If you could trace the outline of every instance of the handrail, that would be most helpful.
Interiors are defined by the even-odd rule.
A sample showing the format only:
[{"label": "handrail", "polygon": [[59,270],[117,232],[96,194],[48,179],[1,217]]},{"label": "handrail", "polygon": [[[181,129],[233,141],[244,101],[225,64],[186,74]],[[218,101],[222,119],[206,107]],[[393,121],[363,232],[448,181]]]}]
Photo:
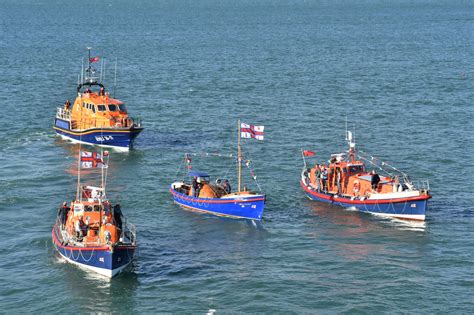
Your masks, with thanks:
[{"label": "handrail", "polygon": [[71,120],[71,110],[66,110],[62,107],[58,107],[57,109],[56,118],[58,118],[69,121]]}]

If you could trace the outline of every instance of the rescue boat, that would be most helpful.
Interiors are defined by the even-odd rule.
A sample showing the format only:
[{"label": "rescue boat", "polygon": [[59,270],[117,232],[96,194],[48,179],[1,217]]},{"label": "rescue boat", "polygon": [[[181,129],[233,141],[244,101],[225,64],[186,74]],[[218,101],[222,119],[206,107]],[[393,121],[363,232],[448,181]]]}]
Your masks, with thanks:
[{"label": "rescue boat", "polygon": [[135,139],[143,129],[141,120],[130,116],[124,103],[110,95],[101,81],[105,78],[105,59],[102,63],[100,73],[91,65],[95,62],[99,61],[99,57],[91,57],[91,49],[88,48],[89,55],[88,60],[88,65],[85,70],[81,66],[81,72],[77,88],[77,97],[71,106],[69,99],[65,102],[64,106],[58,107],[53,128],[62,138],[70,141],[106,147],[111,147],[120,150],[128,150],[133,147]]},{"label": "rescue boat", "polygon": [[[301,173],[300,184],[309,199],[338,205],[345,208],[399,219],[424,221],[427,208],[427,203],[430,198],[428,181],[413,182],[409,179],[408,175],[387,163],[379,160],[360,151],[356,152],[355,143],[352,139],[351,131],[346,131],[346,140],[348,140],[349,150],[344,153],[332,154],[327,166],[317,164],[311,168],[307,168],[305,156],[314,155],[313,151],[303,151],[304,168]],[[373,169],[369,171],[364,162],[370,163]]]},{"label": "rescue boat", "polygon": [[[242,168],[243,156],[240,143],[241,134],[246,135],[251,134],[255,139],[255,131],[252,133],[244,131],[238,133],[238,144],[237,161],[238,177],[237,190],[233,193],[228,179],[218,178],[213,181],[208,173],[199,171],[192,171],[191,160],[191,156],[215,156],[222,157],[225,155],[219,154],[212,154],[208,153],[204,154],[185,154],[185,163],[188,170],[188,180],[178,181],[172,183],[169,190],[173,197],[174,202],[183,208],[193,211],[231,218],[240,219],[247,219],[259,221],[262,219],[265,202],[265,194],[262,193],[254,172],[251,168],[249,159],[245,161],[245,164],[250,170],[251,175],[255,182],[260,192],[259,193],[248,190],[246,186],[242,184]],[[260,139],[263,139],[263,126],[252,126],[239,123],[243,131],[247,125],[249,130],[261,127],[262,133]],[[232,158],[236,156],[231,154],[226,156]]]},{"label": "rescue boat", "polygon": [[[54,247],[61,257],[68,262],[110,278],[114,277],[130,265],[134,258],[137,246],[135,225],[130,224],[122,213],[120,205],[113,205],[107,198],[103,180],[101,186],[81,186],[79,178],[76,198],[68,204],[65,201],[58,211],[57,218],[52,230],[52,239]],[[83,164],[88,163],[86,167],[98,167],[105,164],[100,154],[88,152],[81,152],[81,159]],[[80,171],[78,177],[80,178]]]}]

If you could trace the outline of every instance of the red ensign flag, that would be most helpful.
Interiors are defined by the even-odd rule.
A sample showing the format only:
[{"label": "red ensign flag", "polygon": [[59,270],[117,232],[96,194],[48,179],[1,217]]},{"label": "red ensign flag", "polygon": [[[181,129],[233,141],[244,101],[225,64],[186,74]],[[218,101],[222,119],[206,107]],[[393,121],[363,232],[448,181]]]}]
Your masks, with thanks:
[{"label": "red ensign flag", "polygon": [[317,154],[313,151],[308,150],[304,150],[303,153],[304,156],[307,157],[313,156]]}]

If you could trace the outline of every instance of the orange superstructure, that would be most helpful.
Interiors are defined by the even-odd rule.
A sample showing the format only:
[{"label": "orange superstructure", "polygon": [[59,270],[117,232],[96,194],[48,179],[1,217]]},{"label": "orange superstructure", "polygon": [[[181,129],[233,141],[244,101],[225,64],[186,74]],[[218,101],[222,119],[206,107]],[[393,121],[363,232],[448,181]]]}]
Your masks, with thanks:
[{"label": "orange superstructure", "polygon": [[80,130],[92,128],[126,128],[134,126],[134,120],[129,116],[126,108],[122,101],[110,97],[109,93],[91,92],[86,90],[86,93],[79,93],[71,109],[70,114],[72,129],[78,129]]}]

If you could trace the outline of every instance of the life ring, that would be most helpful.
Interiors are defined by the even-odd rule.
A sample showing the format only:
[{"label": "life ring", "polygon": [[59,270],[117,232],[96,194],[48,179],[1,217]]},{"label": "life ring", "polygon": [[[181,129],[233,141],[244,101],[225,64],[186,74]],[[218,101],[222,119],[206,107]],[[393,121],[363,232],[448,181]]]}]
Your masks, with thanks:
[{"label": "life ring", "polygon": [[353,184],[353,189],[354,195],[358,195],[358,194],[360,190],[360,184],[359,180],[356,179]]}]

